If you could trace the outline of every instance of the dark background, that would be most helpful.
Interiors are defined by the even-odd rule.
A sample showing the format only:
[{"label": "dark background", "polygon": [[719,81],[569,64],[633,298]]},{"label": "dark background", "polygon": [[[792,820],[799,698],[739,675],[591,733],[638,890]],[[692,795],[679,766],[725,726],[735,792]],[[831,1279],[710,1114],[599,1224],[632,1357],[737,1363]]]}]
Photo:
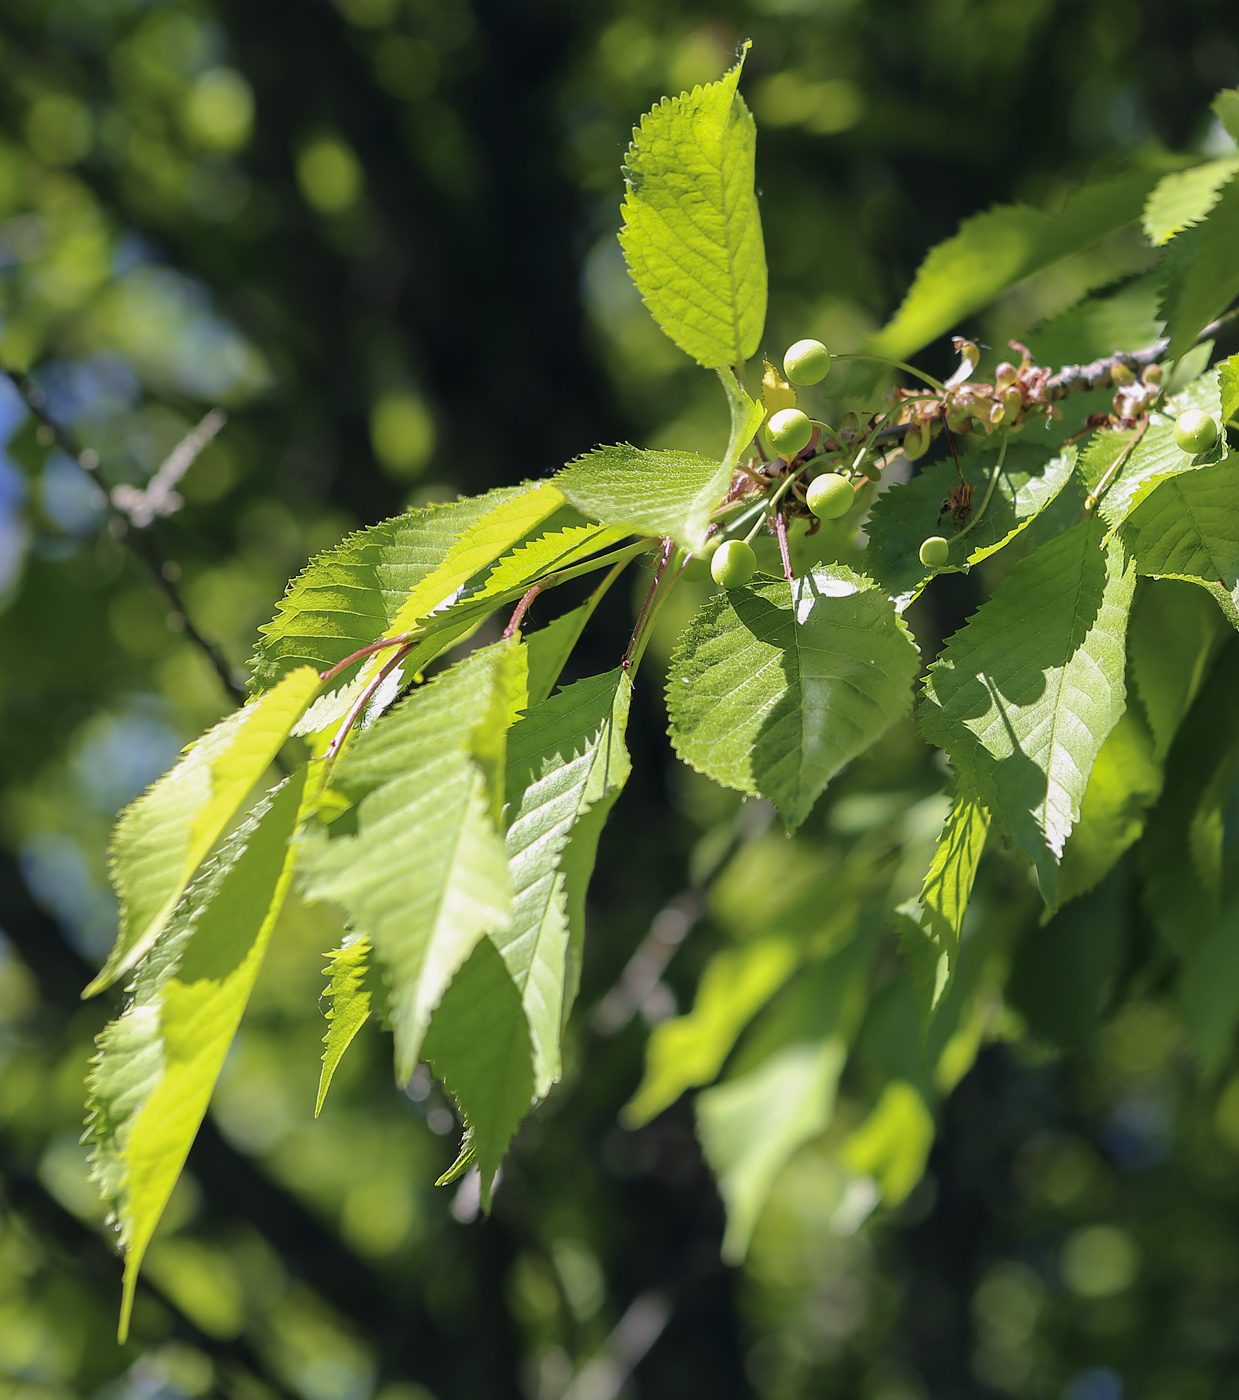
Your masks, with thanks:
[{"label": "dark background", "polygon": [[[109,1007],[77,1000],[115,927],[102,858],[110,818],[229,702],[140,569],[107,532],[97,495],[39,435],[14,394],[0,391],[0,838],[0,1373],[15,1396],[295,1394],[308,1400],[557,1399],[610,1335],[622,1374],[585,1371],[569,1395],[848,1397],[883,1400],[1005,1395],[1202,1400],[1235,1392],[1237,1097],[1220,1084],[1196,1090],[1151,1002],[1096,1037],[1067,1018],[1023,1008],[1041,1037],[990,1048],[947,1105],[930,1175],[900,1212],[847,1239],[784,1220],[740,1272],[717,1262],[722,1212],[682,1103],[637,1135],[614,1121],[641,1072],[642,1017],[604,1037],[588,1019],[661,907],[691,884],[690,857],[734,819],[730,798],[685,776],[668,756],[657,685],[639,687],[631,737],[636,770],[603,844],[567,1081],[522,1134],[489,1222],[432,1180],[451,1158],[453,1125],[437,1089],[398,1094],[380,1034],[361,1038],[318,1125],[311,1124],[322,954],[339,934],[314,910],[291,914],[151,1263],[127,1348],[112,1341],[120,1278],[77,1146],[85,1061]],[[35,374],[56,417],[101,452],[105,480],[141,482],[208,405],[224,403],[231,421],[184,482],[185,509],[153,530],[160,556],[176,562],[189,614],[239,668],[290,573],[345,532],[413,504],[542,475],[603,440],[707,446],[723,431],[715,386],[662,339],[625,283],[614,236],[629,127],[661,95],[719,76],[744,37],[755,41],[743,85],[759,120],[759,183],[772,285],[767,354],[806,333],[848,350],[893,311],[925,251],[972,212],[1014,199],[1052,210],[1076,180],[1136,158],[1149,145],[1210,150],[1209,98],[1239,77],[1233,6],[1112,0],[767,0],[702,7],[631,0],[264,0],[247,3],[7,0],[0,9],[0,357]],[[1066,1239],[1099,1223],[1140,1242],[1140,1287],[1074,1297],[1053,1264]],[[923,791],[927,756],[905,739],[852,779],[853,790]],[[625,638],[630,598],[620,589],[587,639],[582,666],[610,667]],[[686,1000],[716,930],[707,922],[672,963],[662,995]],[[925,626],[949,632],[975,599],[947,589]],[[1057,311],[1073,294],[1050,280],[1024,321]],[[1112,248],[1113,277],[1142,267],[1140,249]],[[1097,997],[1122,968],[1121,950],[1097,974]]]}]

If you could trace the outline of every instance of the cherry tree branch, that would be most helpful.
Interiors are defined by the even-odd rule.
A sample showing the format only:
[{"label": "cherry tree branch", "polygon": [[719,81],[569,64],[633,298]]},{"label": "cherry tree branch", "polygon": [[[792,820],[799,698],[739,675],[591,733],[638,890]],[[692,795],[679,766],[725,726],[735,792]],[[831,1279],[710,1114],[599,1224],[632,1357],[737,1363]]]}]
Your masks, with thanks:
[{"label": "cherry tree branch", "polygon": [[[0,370],[10,381],[43,431],[101,490],[112,534],[145,568],[169,607],[168,624],[172,630],[182,632],[205,654],[228,694],[238,703],[244,703],[246,696],[244,677],[230,663],[220,647],[200,631],[189,614],[177,583],[180,573],[179,565],[162,554],[154,538],[146,532],[133,528],[134,522],[102,485],[99,474],[100,462],[98,453],[81,445],[72,433],[52,417],[43,391],[24,371],[0,365]],[[222,419],[194,452],[194,457],[222,425]],[[190,464],[191,456],[180,469],[176,480]],[[205,419],[196,432],[201,434],[207,423]],[[169,459],[177,458],[178,448]]]}]

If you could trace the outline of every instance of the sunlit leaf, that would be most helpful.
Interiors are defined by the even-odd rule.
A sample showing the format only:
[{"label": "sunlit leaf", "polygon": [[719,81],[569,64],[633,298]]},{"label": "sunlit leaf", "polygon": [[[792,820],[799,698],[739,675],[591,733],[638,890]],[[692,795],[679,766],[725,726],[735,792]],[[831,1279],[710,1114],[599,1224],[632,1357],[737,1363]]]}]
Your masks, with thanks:
[{"label": "sunlit leaf", "polygon": [[1216,203],[1221,190],[1239,170],[1239,157],[1227,156],[1164,176],[1150,195],[1144,211],[1143,224],[1146,235],[1155,246],[1163,245],[1189,225],[1194,225],[1206,216]]},{"label": "sunlit leaf", "polygon": [[907,712],[919,660],[914,642],[882,590],[843,566],[823,566],[789,583],[759,576],[750,585],[709,598],[684,634],[670,664],[667,693],[672,744],[683,761],[724,785],[774,801],[790,831],[802,823],[832,776]]},{"label": "sunlit leaf", "polygon": [[[926,257],[907,296],[891,321],[862,347],[870,352],[903,360],[1025,280],[1074,254],[1092,247],[1112,233],[1140,218],[1145,201],[1159,178],[1154,170],[1139,170],[1120,177],[1087,185],[1072,194],[1057,214],[1048,215],[1024,205],[1000,206],[964,221],[956,235],[935,247]],[[1110,274],[1099,271],[1098,276],[1104,281]]]},{"label": "sunlit leaf", "polygon": [[940,521],[939,514],[958,477],[951,457],[940,460],[907,482],[894,485],[877,499],[865,527],[869,538],[863,561],[869,574],[903,607],[918,594],[935,571],[921,564],[918,551],[925,538],[943,531],[952,541],[949,562],[936,572],[963,571],[1006,546],[1053,502],[1069,480],[1076,461],[1076,448],[1070,447],[1057,451],[1024,441],[1009,445],[983,515],[981,511],[996,464],[998,446],[984,453],[969,453],[961,460],[964,479],[973,489],[973,510],[978,523],[963,537],[954,541],[955,530],[949,511]]},{"label": "sunlit leaf", "polygon": [[874,940],[859,939],[834,957],[805,968],[776,1007],[761,1057],[755,1065],[740,1067],[734,1077],[698,1094],[696,1104],[698,1133],[705,1155],[715,1173],[728,1218],[721,1252],[725,1261],[736,1265],[744,1258],[760,1215],[779,1174],[797,1148],[822,1133],[833,1117],[839,1077],[863,1009]]},{"label": "sunlit leaf", "polygon": [[964,918],[990,825],[989,815],[961,776],[957,777],[951,805],[918,898],[900,907],[908,922],[902,926],[901,950],[909,959],[924,1022],[928,1021],[940,1005],[955,973]]},{"label": "sunlit leaf", "polygon": [[1176,359],[1191,348],[1204,328],[1228,308],[1239,292],[1239,259],[1234,255],[1239,236],[1239,182],[1232,178],[1204,219],[1175,236],[1167,248],[1161,309],[1169,342],[1167,354]]},{"label": "sunlit leaf", "polygon": [[321,686],[316,671],[303,667],[286,675],[277,686],[230,715],[190,746],[176,766],[119,816],[110,847],[111,875],[120,901],[120,929],[108,962],[84,993],[91,996],[132,970],[154,945],[193,876],[250,791],[266,771],[289,736],[290,730]]},{"label": "sunlit leaf", "polygon": [[509,640],[477,652],[417,690],[359,737],[336,763],[331,784],[355,805],[355,830],[334,835],[330,826],[307,831],[301,842],[303,883],[309,898],[331,900],[343,907],[354,927],[366,931],[388,975],[390,1012],[396,1041],[397,1074],[402,1083],[412,1075],[430,1016],[459,968],[486,933],[509,926],[510,892],[501,835],[497,829],[507,729],[525,698],[524,648]]},{"label": "sunlit leaf", "polygon": [[738,1035],[788,978],[800,957],[794,942],[786,939],[768,938],[715,954],[702,973],[691,1013],[662,1022],[650,1033],[643,1081],[623,1111],[623,1119],[630,1128],[644,1125],[677,1100],[685,1090],[710,1083],[718,1074]]},{"label": "sunlit leaf", "polygon": [[326,995],[331,1004],[327,1012],[328,1029],[324,1039],[324,1050],[315,1107],[315,1118],[320,1114],[336,1070],[344,1054],[370,1015],[372,992],[368,982],[369,961],[371,950],[370,939],[359,934],[328,955],[329,965],[324,971],[330,978]]},{"label": "sunlit leaf", "polygon": [[921,716],[922,734],[944,749],[997,821],[1035,861],[1046,903],[1054,903],[1058,861],[1076,819],[1097,754],[1124,708],[1124,636],[1136,576],[1117,541],[1101,549],[1103,526],[1090,521],[1042,545],[1016,567],[995,594],[950,641],[929,673]]},{"label": "sunlit leaf", "polygon": [[508,758],[509,824],[506,841],[512,890],[512,919],[506,931],[493,935],[527,1015],[533,1043],[536,1093],[543,1097],[560,1074],[560,1034],[575,992],[581,934],[579,905],[588,882],[601,825],[628,776],[630,764],[624,741],[631,685],[627,672],[620,670],[576,683],[535,707],[511,730]]},{"label": "sunlit leaf", "polygon": [[305,770],[257,806],[191,888],[137,976],[126,1011],[102,1032],[91,1073],[88,1127],[94,1176],[105,1199],[112,1201],[126,1258],[121,1337],[127,1333],[140,1262],[183,1166],[251,992],[291,878],[293,857],[288,844],[298,815]]},{"label": "sunlit leaf", "polygon": [[491,938],[482,938],[451,983],[433,1017],[422,1048],[426,1059],[453,1095],[465,1118],[467,1147],[479,1169],[483,1206],[489,1208],[495,1174],[519,1123],[530,1108],[534,1093],[530,1031],[517,989]]},{"label": "sunlit leaf", "polygon": [[755,130],[753,120],[737,91],[743,59],[721,79],[660,103],[644,116],[634,134],[626,166],[627,187],[620,240],[633,280],[655,319],[674,343],[705,367],[738,366],[757,351],[766,313],[766,268],[759,211],[754,186]]}]

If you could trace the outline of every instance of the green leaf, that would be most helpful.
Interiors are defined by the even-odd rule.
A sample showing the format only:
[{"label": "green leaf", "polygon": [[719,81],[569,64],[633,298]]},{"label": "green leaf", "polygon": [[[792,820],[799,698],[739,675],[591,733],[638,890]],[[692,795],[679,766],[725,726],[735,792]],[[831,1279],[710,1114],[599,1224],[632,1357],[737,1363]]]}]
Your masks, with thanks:
[{"label": "green leaf", "polygon": [[1228,635],[1218,611],[1200,589],[1175,580],[1154,583],[1146,581],[1138,586],[1127,638],[1128,662],[1134,687],[1152,732],[1154,755],[1159,762],[1166,757],[1181,723],[1201,689],[1221,645]]},{"label": "green leaf", "polygon": [[[1033,522],[1057,497],[1070,478],[1076,461],[1076,449],[1069,446],[1059,452],[1027,442],[1009,445],[988,506],[974,529],[952,544],[948,564],[935,572],[919,562],[920,543],[941,530],[937,515],[958,477],[953,459],[941,459],[909,481],[891,487],[877,499],[865,528],[870,539],[863,558],[868,572],[895,601],[901,611],[937,572],[962,572],[1001,549]],[[997,460],[997,447],[984,453],[968,453],[962,460],[963,479],[973,487],[974,512],[978,513]]]},{"label": "green leaf", "polygon": [[338,949],[328,954],[329,966],[323,970],[330,979],[327,994],[332,1004],[327,1012],[328,1029],[323,1041],[325,1046],[315,1108],[315,1118],[320,1114],[335,1072],[345,1052],[369,1017],[372,997],[368,974],[371,943],[365,935],[354,935]]},{"label": "green leaf", "polygon": [[761,403],[750,399],[728,367],[718,371],[728,401],[731,423],[728,446],[720,463],[692,453],[637,449],[628,445],[602,446],[565,467],[554,479],[565,495],[581,511],[622,532],[669,537],[689,553],[698,554],[704,549],[713,513],[728,491],[738,462],[759,428],[765,414]]},{"label": "green leaf", "polygon": [[887,1083],[876,1105],[867,1117],[845,1140],[840,1149],[840,1157],[854,1172],[875,1179],[885,1206],[894,1208],[903,1202],[923,1177],[935,1133],[934,1119],[920,1092],[908,1081],[896,1079]]},{"label": "green leaf", "polygon": [[837,956],[807,967],[768,1014],[770,1034],[759,1062],[696,1097],[697,1132],[726,1208],[727,1220],[721,1255],[729,1265],[742,1262],[762,1209],[783,1167],[799,1147],[823,1133],[833,1117],[838,1081],[864,1008],[875,939],[858,938]]},{"label": "green leaf", "polygon": [[510,919],[510,894],[502,839],[497,829],[507,728],[525,699],[524,649],[511,639],[480,650],[420,688],[356,739],[335,764],[331,783],[356,806],[356,832],[332,835],[330,827],[309,828],[301,839],[301,874],[308,898],[336,901],[354,926],[367,932],[388,975],[398,1078],[404,1083],[411,1076],[430,1017],[456,973],[486,933],[507,927]]},{"label": "green leaf", "polygon": [[1153,170],[1140,170],[1112,180],[1087,185],[1070,196],[1058,214],[1048,216],[1025,205],[1000,206],[965,221],[956,235],[930,251],[903,303],[891,321],[864,345],[864,351],[903,360],[1013,288],[1071,255],[1090,248],[1115,231],[1136,221],[1159,175]]},{"label": "green leaf", "polygon": [[494,1178],[513,1135],[532,1103],[534,1088],[529,1029],[518,992],[492,939],[483,937],[447,989],[426,1034],[423,1053],[438,1078],[448,1087],[466,1120],[465,1148],[479,1167],[483,1207],[489,1210]]},{"label": "green leaf", "polygon": [[648,536],[669,536],[688,553],[699,553],[704,547],[712,512],[720,503],[730,482],[731,470],[727,465],[693,453],[640,449],[623,444],[600,447],[566,466],[554,479],[565,495],[583,513],[613,527]]},{"label": "green leaf", "polygon": [[579,908],[573,918],[573,891],[583,900],[602,823],[627,778],[631,766],[624,742],[631,688],[628,673],[619,670],[576,683],[535,707],[511,731],[508,755],[509,824],[506,843],[512,889],[512,919],[505,932],[493,934],[527,1017],[533,1045],[536,1093],[543,1097],[560,1075],[560,1035],[574,996],[581,933]]},{"label": "green leaf", "polygon": [[1239,1022],[1239,900],[1233,900],[1197,947],[1186,958],[1180,974],[1177,998],[1188,1035],[1198,1054],[1205,1076],[1214,1079],[1232,1058],[1236,1026]]},{"label": "green leaf", "polygon": [[1221,905],[1226,818],[1239,765],[1239,639],[1230,634],[1173,743],[1165,765],[1165,788],[1150,818],[1139,850],[1145,901],[1159,931],[1171,947],[1183,954],[1190,953],[1217,923]]},{"label": "green leaf", "polygon": [[89,1078],[88,1137],[92,1145],[92,1171],[105,1199],[112,1201],[126,1258],[120,1337],[125,1340],[141,1259],[183,1166],[250,995],[291,878],[293,859],[288,843],[298,816],[305,774],[303,770],[264,799],[230,837],[188,893],[135,980],[125,1012],[102,1032]]},{"label": "green leaf", "polygon": [[1163,481],[1131,515],[1123,528],[1123,539],[1140,575],[1189,581],[1205,589],[1213,596],[1232,625],[1239,627],[1239,512],[1236,508],[1236,466],[1229,461]]},{"label": "green leaf", "polygon": [[271,623],[264,625],[253,662],[253,687],[264,691],[298,665],[308,664],[323,671],[385,635],[413,589],[439,568],[458,537],[495,507],[518,496],[524,488],[515,487],[413,511],[354,534],[319,556],[291,583]]},{"label": "green leaf", "polygon": [[1222,617],[1202,591],[1177,582],[1146,583],[1138,585],[1127,637],[1129,675],[1139,704],[1130,706],[1110,734],[1097,759],[1081,809],[1080,819],[1065,848],[1058,893],[1060,905],[1094,888],[1144,832],[1148,813],[1163,792],[1163,763],[1181,723],[1202,688],[1221,642],[1229,635]]},{"label": "green leaf", "polygon": [[756,352],[765,322],[767,286],[761,224],[754,186],[755,126],[737,90],[743,58],[722,79],[657,104],[634,131],[625,171],[627,184],[620,241],[634,282],[658,324],[674,343],[704,367],[741,364]]},{"label": "green leaf", "polygon": [[898,911],[907,917],[901,926],[900,948],[909,962],[921,1010],[922,1022],[926,1027],[945,996],[955,974],[963,922],[990,825],[989,815],[961,777],[956,778],[954,795],[918,900],[907,901]]},{"label": "green leaf", "polygon": [[638,1090],[623,1110],[622,1119],[629,1128],[643,1126],[676,1101],[685,1090],[710,1083],[717,1075],[741,1031],[784,984],[799,960],[799,948],[789,939],[773,937],[715,954],[703,972],[691,1013],[662,1022],[654,1028],[647,1047],[645,1073]]},{"label": "green leaf", "polygon": [[1130,707],[1118,720],[1098,753],[1081,806],[1079,819],[1065,845],[1055,901],[1059,907],[1095,888],[1143,833],[1148,812],[1161,794],[1163,775],[1149,728],[1138,710]]},{"label": "green leaf", "polygon": [[667,696],[672,743],[681,759],[726,786],[774,801],[790,831],[802,824],[833,774],[874,742],[911,707],[910,687],[920,666],[916,646],[885,594],[867,579],[842,566],[819,566],[810,574],[788,582],[758,576],[749,586],[710,597],[684,634],[670,663]]},{"label": "green leaf", "polygon": [[1188,226],[1196,224],[1207,215],[1217,202],[1221,190],[1239,170],[1239,157],[1227,156],[1164,176],[1150,195],[1144,211],[1143,226],[1149,241],[1155,246],[1161,246]]},{"label": "green leaf", "polygon": [[1089,297],[1049,320],[1023,338],[1035,361],[1042,365],[1063,366],[1074,363],[1086,363],[1119,351],[1135,351],[1151,345],[1160,338],[1162,327],[1158,312],[1160,273],[1152,271]]},{"label": "green leaf", "polygon": [[1124,709],[1124,636],[1136,576],[1116,541],[1101,549],[1102,527],[1095,521],[1082,524],[1043,545],[1018,564],[995,594],[949,642],[929,674],[920,718],[926,740],[942,747],[1004,829],[1035,861],[1046,903],[1054,904],[1058,862],[1079,810],[1096,755]]},{"label": "green leaf", "polygon": [[1165,275],[1161,310],[1169,340],[1167,356],[1178,359],[1193,346],[1202,330],[1226,310],[1239,293],[1239,181],[1231,179],[1204,220],[1180,233],[1169,245],[1164,265]]},{"label": "green leaf", "polygon": [[1210,106],[1232,139],[1239,143],[1239,87],[1220,91]]},{"label": "green leaf", "polygon": [[[392,619],[384,635],[397,636],[409,631],[462,596],[469,583],[541,528],[564,506],[564,496],[553,483],[526,486],[520,493],[498,503],[464,530],[435,570],[419,581]],[[532,560],[519,550],[516,559],[501,562],[494,571],[502,582],[492,589],[489,575],[479,596],[528,588],[549,558],[561,559],[565,553],[571,555],[594,535],[573,534],[569,541],[556,540],[548,551],[541,541],[532,542]]]},{"label": "green leaf", "polygon": [[1225,422],[1231,422],[1239,411],[1239,354],[1235,354],[1221,363],[1218,367],[1221,418]]},{"label": "green leaf", "polygon": [[[1173,426],[1179,412],[1189,408],[1200,409],[1216,417],[1220,409],[1216,375],[1209,373],[1174,395],[1174,404],[1164,412],[1151,414],[1144,430],[1104,430],[1095,434],[1081,460],[1080,471],[1091,492],[1099,495],[1098,513],[1112,527],[1118,527],[1163,480],[1198,470],[1224,457],[1226,449],[1223,440],[1207,453],[1194,456],[1182,451],[1174,441]],[[1135,445],[1123,456],[1134,439]]]},{"label": "green leaf", "polygon": [[549,698],[555,688],[564,667],[594,609],[593,598],[535,631],[524,635],[529,672],[528,687],[528,702],[531,709]]},{"label": "green leaf", "polygon": [[1015,953],[1002,997],[1023,1019],[1033,1034],[1063,1046],[1095,1046],[1099,1021],[1132,953],[1129,944],[1134,928],[1130,883],[1125,867],[1121,864],[1096,889],[1067,904],[1042,926],[1028,925]]},{"label": "green leaf", "polygon": [[307,667],[287,674],[279,685],[222,720],[186,750],[179,763],[119,815],[110,846],[110,874],[120,902],[120,929],[106,964],[82,995],[94,995],[133,969],[154,945],[203,860],[289,736],[291,728],[320,687],[318,673]]}]

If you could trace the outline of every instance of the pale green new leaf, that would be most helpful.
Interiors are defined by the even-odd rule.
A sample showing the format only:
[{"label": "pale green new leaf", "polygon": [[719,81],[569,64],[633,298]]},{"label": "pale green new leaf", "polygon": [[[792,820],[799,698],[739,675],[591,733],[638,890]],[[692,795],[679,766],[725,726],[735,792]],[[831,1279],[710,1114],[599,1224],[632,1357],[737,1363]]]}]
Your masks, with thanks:
[{"label": "pale green new leaf", "polygon": [[226,717],[188,748],[176,766],[120,814],[110,845],[110,872],[120,903],[120,929],[106,964],[83,994],[92,996],[133,969],[153,946],[192,878],[252,788],[259,781],[289,736],[290,730],[321,686],[315,670],[305,667],[286,675],[279,685]]},{"label": "pale green new leaf", "polygon": [[697,1095],[697,1127],[704,1153],[715,1174],[728,1217],[721,1254],[730,1265],[742,1262],[758,1219],[780,1172],[797,1149],[823,1132],[833,1117],[838,1081],[863,1010],[874,941],[860,937],[838,955],[805,969],[767,1014],[768,1036],[756,1065],[739,1065],[734,1077]]},{"label": "pale green new leaf", "polygon": [[333,835],[330,827],[309,830],[302,836],[300,870],[308,898],[331,900],[342,906],[354,927],[365,930],[387,972],[398,1076],[402,1083],[411,1076],[430,1017],[459,968],[486,933],[509,925],[510,895],[502,838],[496,828],[507,730],[525,699],[524,650],[514,639],[480,650],[417,690],[358,738],[336,763],[331,782],[355,806],[356,831]]},{"label": "pale green new leaf", "polygon": [[427,1031],[422,1054],[452,1094],[466,1121],[465,1149],[478,1166],[483,1207],[489,1209],[494,1178],[517,1126],[530,1108],[534,1094],[530,1033],[518,992],[491,938],[482,938],[447,989]]},{"label": "pale green new leaf", "polygon": [[661,102],[644,116],[634,131],[626,168],[627,188],[620,241],[634,282],[658,324],[676,345],[705,367],[740,364],[756,352],[765,321],[767,286],[761,223],[754,186],[755,130],[753,120],[737,90],[743,59],[720,80]]},{"label": "pale green new leaf", "polygon": [[1181,579],[1205,588],[1216,600],[1233,626],[1239,627],[1239,509],[1236,504],[1237,477],[1234,464],[1228,461],[1164,481],[1129,517],[1123,529],[1123,540],[1140,574],[1161,578]]},{"label": "pale green new leaf", "polygon": [[104,1198],[112,1202],[126,1259],[120,1334],[126,1336],[141,1260],[183,1166],[251,992],[291,878],[293,858],[288,844],[297,820],[305,770],[263,800],[228,840],[191,888],[137,977],[127,1010],[103,1031],[89,1078],[88,1138],[92,1145],[92,1170]]},{"label": "pale green new leaf", "polygon": [[567,465],[554,479],[565,495],[583,514],[624,531],[651,536],[669,536],[690,554],[703,550],[712,512],[722,500],[730,481],[731,469],[715,460],[689,452],[640,449],[624,444],[601,447]]},{"label": "pale green new leaf", "polygon": [[627,672],[619,670],[575,683],[534,708],[511,731],[508,754],[509,824],[506,841],[512,892],[512,917],[508,929],[493,936],[523,1005],[533,1045],[536,1095],[543,1097],[560,1075],[560,1036],[574,993],[581,930],[571,908],[574,881],[583,900],[601,825],[628,776],[630,764],[624,741],[631,687]]},{"label": "pale green new leaf", "polygon": [[324,1050],[315,1107],[315,1118],[320,1114],[335,1072],[344,1054],[370,1015],[372,996],[368,978],[371,943],[365,935],[355,935],[339,948],[328,954],[329,964],[323,971],[330,979],[326,994],[331,1003],[326,1015],[328,1030],[323,1038]]},{"label": "pale green new leaf", "polygon": [[1191,348],[1205,327],[1224,312],[1239,293],[1239,182],[1233,178],[1203,221],[1183,231],[1169,244],[1165,262],[1165,278],[1161,309],[1169,342],[1167,355],[1177,359]]},{"label": "pale green new leaf", "polygon": [[965,221],[957,234],[928,253],[903,303],[890,322],[863,346],[866,351],[903,360],[1028,278],[1096,244],[1110,234],[1139,219],[1146,199],[1159,178],[1154,170],[1139,170],[1119,178],[1087,185],[1070,196],[1059,213],[1050,216],[1024,205],[1000,206]]},{"label": "pale green new leaf", "polygon": [[[1173,426],[1180,410],[1199,409],[1216,417],[1220,411],[1217,376],[1211,371],[1174,396],[1174,403],[1163,412],[1150,415],[1146,428],[1133,430],[1106,430],[1096,433],[1080,462],[1080,472],[1090,490],[1099,496],[1098,514],[1112,527],[1118,527],[1163,480],[1200,470],[1225,456],[1225,444],[1220,441],[1209,452],[1195,456],[1182,451],[1174,441]],[[1134,439],[1135,445],[1122,457]]]},{"label": "pale green new leaf", "polygon": [[[461,597],[470,581],[535,532],[566,504],[562,493],[550,482],[527,486],[477,518],[452,545],[438,567],[415,585],[389,624],[384,635],[399,637]],[[533,582],[529,562],[514,565],[507,561],[499,567],[506,589],[523,589]],[[542,555],[533,562],[533,575],[541,571]],[[574,537],[569,546],[569,554],[581,543],[580,537]],[[555,550],[556,558],[564,551]]]},{"label": "pale green new leaf", "polygon": [[906,920],[901,926],[901,951],[908,957],[923,1021],[927,1025],[948,990],[955,973],[964,918],[990,826],[989,815],[961,776],[956,776],[954,796],[918,899],[899,907]]},{"label": "pale green new leaf", "polygon": [[[969,534],[952,543],[948,563],[937,571],[925,567],[918,558],[921,543],[947,526],[946,534],[953,534],[949,515],[939,522],[939,510],[958,479],[953,458],[941,459],[905,483],[896,484],[877,498],[865,527],[869,540],[863,559],[868,572],[901,609],[916,597],[935,572],[964,571],[1002,548],[1029,526],[1057,497],[1070,478],[1077,458],[1073,445],[1058,451],[1027,442],[1010,444],[985,511]],[[965,454],[962,463],[963,478],[973,489],[974,510],[978,511],[996,464],[997,444],[990,451]]]},{"label": "pale green new leaf", "polygon": [[313,560],[290,585],[272,621],[259,629],[261,635],[253,662],[255,689],[266,689],[296,666],[307,664],[324,671],[385,635],[412,591],[441,565],[456,540],[479,519],[524,490],[518,486],[413,511],[355,533]]},{"label": "pale green new leaf", "polygon": [[1220,363],[1218,370],[1221,416],[1224,423],[1232,422],[1239,411],[1239,353]]},{"label": "pale green new leaf", "polygon": [[630,1129],[644,1125],[676,1101],[685,1090],[710,1083],[717,1076],[741,1031],[786,981],[799,960],[799,951],[793,941],[773,936],[715,954],[702,974],[691,1013],[664,1021],[653,1029],[647,1047],[644,1077],[636,1093],[622,1111],[623,1121]]},{"label": "pale green new leaf", "polygon": [[549,531],[512,550],[497,562],[481,587],[463,594],[460,601],[473,604],[502,595],[511,596],[528,588],[537,580],[574,566],[620,543],[631,531],[586,522]]},{"label": "pale green new leaf", "polygon": [[682,760],[726,786],[774,801],[790,831],[802,824],[831,777],[908,712],[919,661],[916,645],[885,594],[867,579],[842,566],[829,565],[788,582],[758,576],[749,586],[710,597],[683,636],[669,666],[667,697],[672,743]]},{"label": "pale green new leaf", "polygon": [[1102,526],[1096,521],[1081,524],[1038,548],[1015,568],[995,594],[950,641],[930,671],[920,720],[925,739],[942,747],[994,817],[1036,863],[1046,904],[1054,904],[1058,861],[1075,822],[1097,754],[1124,709],[1124,637],[1136,575],[1116,540],[1102,550]]},{"label": "pale green new leaf", "polygon": [[1197,223],[1206,216],[1216,203],[1221,190],[1239,170],[1239,157],[1227,156],[1207,162],[1186,170],[1173,172],[1163,177],[1150,196],[1144,210],[1143,226],[1150,243],[1160,247],[1186,227]]},{"label": "pale green new leaf", "polygon": [[765,413],[761,403],[750,399],[728,367],[718,371],[729,404],[730,428],[728,447],[719,463],[692,453],[637,449],[627,445],[603,446],[569,464],[554,479],[565,495],[581,511],[622,532],[670,537],[690,554],[703,552],[713,513],[730,486],[736,466],[760,426]]}]

